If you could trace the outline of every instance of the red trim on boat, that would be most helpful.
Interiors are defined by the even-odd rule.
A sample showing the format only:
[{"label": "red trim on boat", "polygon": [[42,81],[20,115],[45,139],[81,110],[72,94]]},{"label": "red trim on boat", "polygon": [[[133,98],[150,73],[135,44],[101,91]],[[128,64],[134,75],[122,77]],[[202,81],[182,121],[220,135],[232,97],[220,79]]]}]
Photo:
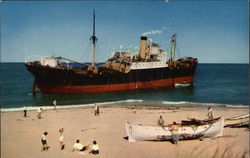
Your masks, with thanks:
[{"label": "red trim on boat", "polygon": [[53,93],[57,94],[80,93],[100,93],[105,92],[122,91],[126,91],[140,89],[158,88],[163,87],[174,87],[176,83],[181,84],[192,84],[193,82],[193,76],[188,76],[186,77],[173,78],[158,80],[154,81],[138,82],[128,83],[116,84],[96,85],[86,85],[82,86],[66,85],[55,85],[39,84],[38,82],[38,86],[42,91],[44,93]]}]

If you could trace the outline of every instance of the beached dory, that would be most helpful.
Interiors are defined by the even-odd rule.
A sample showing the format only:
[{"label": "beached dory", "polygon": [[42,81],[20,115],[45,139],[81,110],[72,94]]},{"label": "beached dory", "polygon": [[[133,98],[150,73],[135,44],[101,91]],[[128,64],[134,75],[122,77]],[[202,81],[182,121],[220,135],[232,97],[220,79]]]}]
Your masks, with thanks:
[{"label": "beached dory", "polygon": [[235,127],[247,125],[249,126],[249,119],[250,115],[248,114],[244,115],[238,116],[237,117],[227,118],[225,120],[225,125],[223,126],[228,127]]},{"label": "beached dory", "polygon": [[[199,120],[193,119],[185,121],[181,121],[183,122],[179,125],[178,133],[179,137],[180,140],[191,139],[197,139],[203,137],[205,138],[210,137],[217,137],[222,135],[222,133],[224,125],[224,119],[223,117],[219,117],[212,120]],[[144,125],[131,123],[127,121],[125,125],[129,141],[130,142],[140,141],[151,140],[171,140],[172,138],[170,127],[172,125],[160,126]]]}]

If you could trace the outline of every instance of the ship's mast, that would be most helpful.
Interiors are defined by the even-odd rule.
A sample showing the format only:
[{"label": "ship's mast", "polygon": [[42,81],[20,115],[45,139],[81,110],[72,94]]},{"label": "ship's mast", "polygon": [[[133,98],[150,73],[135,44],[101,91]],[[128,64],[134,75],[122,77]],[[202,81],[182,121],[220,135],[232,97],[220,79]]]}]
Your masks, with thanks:
[{"label": "ship's mast", "polygon": [[170,66],[173,66],[175,56],[175,52],[176,40],[176,33],[174,33],[172,37],[171,44],[170,60]]},{"label": "ship's mast", "polygon": [[90,39],[91,40],[92,40],[93,47],[92,48],[92,66],[96,65],[95,64],[95,52],[97,37],[95,35],[95,9],[93,12],[93,34]]}]

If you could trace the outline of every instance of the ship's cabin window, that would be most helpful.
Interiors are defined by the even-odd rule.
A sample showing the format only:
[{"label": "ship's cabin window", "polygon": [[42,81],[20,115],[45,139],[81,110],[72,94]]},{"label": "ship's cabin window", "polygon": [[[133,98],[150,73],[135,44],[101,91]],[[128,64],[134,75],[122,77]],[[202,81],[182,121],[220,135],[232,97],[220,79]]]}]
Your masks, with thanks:
[{"label": "ship's cabin window", "polygon": [[157,55],[150,55],[150,59],[157,60]]}]

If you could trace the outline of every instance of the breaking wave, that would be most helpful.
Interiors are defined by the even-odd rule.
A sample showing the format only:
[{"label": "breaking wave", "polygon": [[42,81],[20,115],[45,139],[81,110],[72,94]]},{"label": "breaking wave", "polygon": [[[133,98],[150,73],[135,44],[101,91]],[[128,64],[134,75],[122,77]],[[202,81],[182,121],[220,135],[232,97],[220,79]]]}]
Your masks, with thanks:
[{"label": "breaking wave", "polygon": [[175,87],[187,87],[191,86],[191,84],[175,84]]},{"label": "breaking wave", "polygon": [[[163,101],[161,102],[144,100],[128,99],[129,100],[124,100],[108,102],[103,102],[86,104],[68,105],[57,105],[56,108],[57,109],[77,108],[82,107],[92,107],[96,104],[99,106],[110,106],[108,105],[114,106],[118,104],[127,104],[125,105],[138,104],[145,105],[149,103],[152,104],[156,103],[157,104],[161,104],[167,106],[171,105],[185,107],[192,107],[196,108],[197,107],[201,108],[214,107],[227,108],[244,109],[248,109],[250,106],[250,105],[231,105],[227,104],[211,103],[199,103],[195,102],[175,101]],[[25,110],[26,109],[29,111],[34,110],[38,110],[36,109],[41,108],[45,110],[53,110],[54,108],[54,106],[26,106],[28,107],[23,106],[25,107],[11,108],[1,108],[1,112],[21,111]]]}]

